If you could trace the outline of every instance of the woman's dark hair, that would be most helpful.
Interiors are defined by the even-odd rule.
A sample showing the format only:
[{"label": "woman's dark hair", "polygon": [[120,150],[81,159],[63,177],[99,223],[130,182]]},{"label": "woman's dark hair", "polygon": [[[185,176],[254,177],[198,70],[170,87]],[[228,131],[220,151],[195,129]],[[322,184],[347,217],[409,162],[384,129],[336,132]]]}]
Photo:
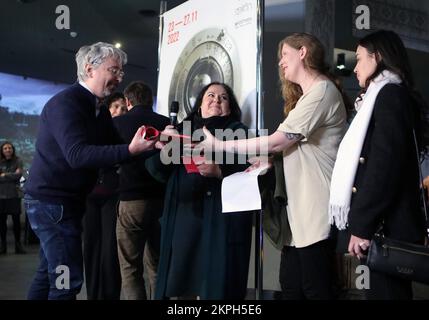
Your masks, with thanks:
[{"label": "woman's dark hair", "polygon": [[15,147],[14,146],[11,142],[7,141],[6,141],[2,143],[0,147],[0,160],[6,160],[6,159],[3,153],[3,147],[6,145],[11,145],[13,152],[12,159],[16,159],[17,158],[16,153]]},{"label": "woman's dark hair", "polygon": [[116,92],[110,95],[106,98],[105,103],[108,108],[110,108],[110,105],[114,102],[120,99],[121,99],[125,100],[125,95],[120,92]]},{"label": "woman's dark hair", "polygon": [[370,82],[380,74],[383,70],[389,70],[398,75],[402,80],[404,85],[409,88],[414,88],[414,82],[411,67],[406,49],[400,37],[395,32],[386,30],[380,30],[366,36],[358,41],[358,45],[365,48],[370,54],[378,54],[379,58],[375,72],[366,80],[365,88],[368,88]]},{"label": "woman's dark hair", "polygon": [[230,116],[233,120],[237,121],[241,121],[241,110],[239,106],[238,102],[233,91],[227,84],[219,82],[211,82],[211,83],[203,87],[197,97],[193,108],[188,116],[183,120],[191,120],[197,114],[198,114],[201,106],[204,95],[210,86],[215,85],[219,85],[223,87],[227,93],[229,100]]},{"label": "woman's dark hair", "polygon": [[366,49],[369,53],[377,55],[377,66],[375,71],[366,81],[363,92],[365,92],[371,81],[379,75],[383,70],[388,70],[396,74],[401,78],[403,87],[407,88],[416,104],[417,108],[414,113],[415,115],[416,130],[420,151],[425,153],[429,143],[429,113],[428,106],[421,95],[415,88],[412,70],[406,49],[400,37],[395,32],[387,30],[380,30],[366,36],[359,40],[358,45]]}]

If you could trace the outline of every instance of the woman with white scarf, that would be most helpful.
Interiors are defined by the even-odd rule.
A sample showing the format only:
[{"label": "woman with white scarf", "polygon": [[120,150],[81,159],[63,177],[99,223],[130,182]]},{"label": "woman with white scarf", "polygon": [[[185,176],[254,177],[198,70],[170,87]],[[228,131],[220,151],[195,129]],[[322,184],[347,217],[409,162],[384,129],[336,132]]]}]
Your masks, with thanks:
[{"label": "woman with white scarf", "polygon": [[[411,70],[406,50],[399,36],[393,32],[381,30],[367,36],[360,40],[356,51],[357,63],[354,71],[363,90],[357,99],[355,105],[357,113],[340,145],[332,177],[329,208],[330,220],[340,230],[346,230],[350,238],[348,242],[348,251],[351,255],[363,258],[373,236],[382,225],[384,234],[388,237],[409,242],[420,243],[424,240],[425,232],[424,217],[420,210],[419,172],[413,134],[414,127],[420,152],[424,151],[427,144],[427,126],[423,119],[426,106],[415,91]],[[412,283],[374,271],[370,271],[370,289],[365,291],[368,299],[412,299]]]}]

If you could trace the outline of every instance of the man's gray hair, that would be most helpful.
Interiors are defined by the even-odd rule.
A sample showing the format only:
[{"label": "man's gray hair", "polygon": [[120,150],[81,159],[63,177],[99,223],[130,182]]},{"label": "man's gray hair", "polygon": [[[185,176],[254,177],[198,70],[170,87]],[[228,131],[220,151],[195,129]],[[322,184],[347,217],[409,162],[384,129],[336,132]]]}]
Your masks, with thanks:
[{"label": "man's gray hair", "polygon": [[77,71],[78,81],[84,81],[87,77],[85,70],[86,64],[91,64],[96,68],[101,64],[107,59],[111,57],[118,60],[121,65],[125,65],[127,62],[127,55],[125,52],[111,44],[103,42],[98,42],[88,46],[82,46],[76,54]]}]

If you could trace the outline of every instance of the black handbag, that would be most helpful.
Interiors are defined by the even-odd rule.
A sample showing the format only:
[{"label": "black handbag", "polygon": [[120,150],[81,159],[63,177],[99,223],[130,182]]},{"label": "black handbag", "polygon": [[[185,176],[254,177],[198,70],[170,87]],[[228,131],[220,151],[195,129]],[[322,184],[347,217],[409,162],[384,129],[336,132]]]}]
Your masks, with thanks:
[{"label": "black handbag", "polygon": [[[384,273],[404,279],[429,284],[429,247],[392,239],[385,237],[381,232],[374,235],[369,248],[367,258],[367,264],[370,269],[379,272]],[[422,199],[425,217],[427,222],[427,210],[423,187],[422,188]],[[419,157],[416,136],[413,129],[414,138],[417,154],[417,160]],[[422,178],[420,164],[418,164],[421,180]]]},{"label": "black handbag", "polygon": [[373,238],[370,246],[367,258],[367,264],[370,269],[379,272],[388,274],[392,276],[396,276],[404,279],[429,284],[429,248],[425,246],[409,243],[388,238],[377,233]]}]

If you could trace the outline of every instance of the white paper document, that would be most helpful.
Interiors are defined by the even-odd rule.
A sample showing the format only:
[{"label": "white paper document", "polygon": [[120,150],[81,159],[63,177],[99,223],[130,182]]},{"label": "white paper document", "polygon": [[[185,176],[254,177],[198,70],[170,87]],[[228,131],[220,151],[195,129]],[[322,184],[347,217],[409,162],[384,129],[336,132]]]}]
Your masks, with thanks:
[{"label": "white paper document", "polygon": [[258,182],[258,176],[268,168],[268,164],[262,164],[259,168],[249,172],[239,172],[231,175],[223,179],[221,192],[222,198],[222,213],[245,211],[256,210],[261,210],[261,200]]}]

